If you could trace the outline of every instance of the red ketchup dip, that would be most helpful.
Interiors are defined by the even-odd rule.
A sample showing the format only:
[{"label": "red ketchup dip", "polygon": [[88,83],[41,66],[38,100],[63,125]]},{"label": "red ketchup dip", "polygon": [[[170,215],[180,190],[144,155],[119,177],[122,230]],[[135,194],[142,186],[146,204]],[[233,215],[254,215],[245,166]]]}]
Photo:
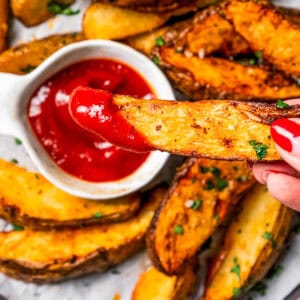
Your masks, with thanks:
[{"label": "red ketchup dip", "polygon": [[93,182],[103,182],[119,180],[130,175],[142,165],[149,156],[149,152],[137,153],[128,151],[112,145],[95,134],[86,130],[77,124],[71,117],[68,107],[71,93],[78,87],[88,87],[105,90],[111,93],[132,96],[138,98],[152,99],[154,95],[150,86],[138,72],[125,64],[117,61],[106,59],[93,59],[76,63],[62,70],[42,84],[31,97],[28,107],[27,116],[31,127],[44,148],[57,165],[66,172],[80,179]]}]

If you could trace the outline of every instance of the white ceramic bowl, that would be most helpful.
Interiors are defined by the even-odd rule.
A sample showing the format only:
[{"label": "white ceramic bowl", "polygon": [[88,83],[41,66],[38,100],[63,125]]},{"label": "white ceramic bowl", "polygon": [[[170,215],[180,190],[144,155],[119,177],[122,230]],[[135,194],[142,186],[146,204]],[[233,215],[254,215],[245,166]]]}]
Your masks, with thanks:
[{"label": "white ceramic bowl", "polygon": [[85,198],[104,200],[119,197],[140,189],[149,183],[160,171],[165,164],[169,156],[168,154],[157,151],[151,153],[148,158],[134,173],[127,177],[117,181],[101,183],[94,183],[81,180],[61,170],[47,153],[34,134],[28,121],[26,111],[27,111],[28,101],[36,89],[39,86],[57,72],[76,62],[88,59],[97,58],[107,58],[116,60],[125,63],[137,70],[150,85],[158,98],[172,100],[174,96],[172,88],[165,76],[153,62],[143,55],[128,46],[115,42],[104,40],[91,40],[73,44],[65,47],[54,54],[28,75],[19,76],[15,75],[0,73],[0,97],[1,101],[0,118],[0,134],[11,135],[21,139],[26,149],[32,160],[41,173],[52,183],[68,193]]}]

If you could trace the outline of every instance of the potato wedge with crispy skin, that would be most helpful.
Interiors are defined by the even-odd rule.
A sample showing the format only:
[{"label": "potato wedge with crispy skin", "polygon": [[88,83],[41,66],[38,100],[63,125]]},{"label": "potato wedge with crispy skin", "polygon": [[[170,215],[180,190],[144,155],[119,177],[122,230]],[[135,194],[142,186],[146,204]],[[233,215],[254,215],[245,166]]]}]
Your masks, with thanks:
[{"label": "potato wedge with crispy skin", "polygon": [[109,4],[93,3],[86,11],[83,20],[83,32],[88,39],[124,39],[130,36],[133,36],[145,32],[150,31],[164,24],[168,20],[168,16],[160,14],[147,14],[117,7]]},{"label": "potato wedge with crispy skin", "polygon": [[0,271],[14,278],[30,282],[43,283],[55,282],[98,271],[102,271],[123,261],[141,249],[144,245],[144,239],[146,232],[149,227],[155,211],[161,201],[162,194],[164,194],[164,190],[159,190],[147,201],[139,213],[133,218],[124,222],[120,223],[87,226],[82,228],[46,231],[34,231],[27,229],[20,231],[0,232]]},{"label": "potato wedge with crispy skin", "polygon": [[[75,227],[91,224],[105,224],[119,221],[123,221],[130,218],[140,209],[141,195],[137,194],[110,201],[96,201],[88,200],[72,196],[60,190],[47,181],[40,175],[28,171],[12,163],[0,160],[0,198],[0,216],[11,223],[18,225],[37,229]],[[4,188],[12,185],[15,188]]]},{"label": "potato wedge with crispy skin", "polygon": [[[13,15],[19,19],[27,26],[33,26],[41,23],[53,16],[48,8],[48,3],[52,1],[46,0],[11,0],[10,3]],[[56,2],[64,4],[72,4],[75,0],[56,0]]]},{"label": "potato wedge with crispy skin", "polygon": [[[167,274],[180,274],[184,268],[186,262],[199,250],[202,245],[211,235],[215,230],[224,220],[238,201],[253,185],[255,181],[246,163],[247,162],[236,162],[218,161],[206,159],[198,159],[192,158],[187,161],[179,170],[167,195],[154,217],[150,230],[147,236],[147,248],[153,263],[158,268]],[[182,230],[182,234],[177,234],[176,229],[179,225]]]},{"label": "potato wedge with crispy skin", "polygon": [[224,15],[231,21],[236,31],[245,38],[254,51],[262,51],[263,57],[273,64],[279,69],[290,75],[292,75],[300,77],[300,59],[299,55],[300,47],[300,27],[287,20],[283,15],[270,4],[267,5],[259,2],[248,0],[230,0],[224,3],[223,8]]},{"label": "potato wedge with crispy skin", "polygon": [[7,38],[8,24],[8,0],[0,0],[0,52],[2,52],[6,47]]},{"label": "potato wedge with crispy skin", "polygon": [[195,99],[224,99],[247,100],[256,99],[254,100],[276,99],[280,98],[284,99],[291,98],[295,98],[300,96],[300,86],[288,79],[284,77],[281,73],[255,66],[246,66],[234,61],[213,57],[200,58],[197,56],[188,56],[183,53],[177,53],[175,49],[164,47],[157,47],[154,55],[155,59],[165,71],[177,88],[189,96]]},{"label": "potato wedge with crispy skin", "polygon": [[177,23],[169,27],[163,37],[164,42],[164,46],[175,49],[177,52],[189,54],[192,53],[203,58],[204,57],[216,52],[228,56],[233,56],[235,55],[249,53],[250,49],[248,44],[240,35],[236,33],[230,22],[228,21],[218,13],[218,7],[212,6],[198,13],[192,19]]},{"label": "potato wedge with crispy skin", "polygon": [[196,270],[194,264],[190,263],[186,267],[182,275],[176,276],[168,276],[160,272],[153,267],[151,267],[143,273],[142,273],[137,282],[134,288],[132,295],[132,300],[188,300],[190,296],[193,291],[196,280]]},{"label": "potato wedge with crispy skin", "polygon": [[291,227],[293,211],[283,205],[269,194],[265,187],[257,184],[253,191],[244,199],[241,206],[241,210],[226,232],[222,248],[219,253],[213,260],[208,272],[206,288],[202,300],[229,300],[241,295],[244,290],[263,278],[278,256]]},{"label": "potato wedge with crispy skin", "polygon": [[[228,160],[245,160],[256,161],[263,160],[268,161],[281,160],[270,135],[270,124],[280,118],[287,118],[300,117],[300,106],[296,105],[285,109],[277,108],[275,104],[256,102],[230,101],[221,100],[186,101],[182,102],[158,100],[144,100],[121,95],[111,95],[113,104],[119,109],[119,114],[133,127],[135,131],[144,137],[145,150],[156,149],[180,155]],[[91,131],[98,133],[102,126],[98,119],[98,115],[91,117],[89,110],[96,101],[101,101],[101,96],[108,97],[107,92],[89,89],[89,97],[87,97],[87,89],[76,89],[70,104],[70,109],[74,119],[82,126]],[[121,140],[116,141],[117,131],[122,128],[115,127],[116,135],[112,137],[107,135],[101,137],[120,146],[137,151],[135,147]],[[83,110],[77,108],[82,105],[88,109]]]},{"label": "potato wedge with crispy skin", "polygon": [[78,33],[69,33],[71,34],[56,35],[50,36],[41,40],[37,40],[14,47],[11,48],[0,54],[0,72],[4,72],[18,74],[24,74],[29,72],[44,61],[47,58],[56,51],[66,45],[83,40],[82,34]]},{"label": "potato wedge with crispy skin", "polygon": [[293,8],[281,7],[277,7],[287,19],[291,22],[292,22],[297,25],[300,26],[300,9]]}]

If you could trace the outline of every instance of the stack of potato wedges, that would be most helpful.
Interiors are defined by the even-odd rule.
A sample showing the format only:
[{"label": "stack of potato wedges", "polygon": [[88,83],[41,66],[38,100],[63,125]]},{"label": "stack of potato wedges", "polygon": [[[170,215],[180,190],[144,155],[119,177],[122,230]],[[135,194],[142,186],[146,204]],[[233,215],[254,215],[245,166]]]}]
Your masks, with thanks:
[{"label": "stack of potato wedges", "polygon": [[[29,282],[44,283],[56,282],[95,272],[103,271],[122,262],[145,247],[153,265],[141,275],[132,293],[132,300],[189,300],[198,289],[203,288],[201,300],[229,300],[239,297],[245,293],[258,281],[262,279],[278,257],[291,228],[294,212],[280,203],[269,194],[266,188],[256,182],[245,161],[216,160],[211,153],[205,158],[189,158],[178,168],[169,187],[156,187],[146,193],[137,193],[118,199],[100,202],[70,196],[49,183],[40,175],[26,170],[13,163],[0,160],[0,217],[13,224],[13,230],[0,233],[0,271],[12,277]],[[113,39],[128,44],[151,58],[165,73],[176,88],[193,100],[251,100],[250,105],[259,106],[264,114],[263,101],[300,97],[300,59],[297,54],[300,50],[300,14],[292,10],[274,8],[268,1],[242,0],[228,0],[224,1],[208,0],[179,1],[173,0],[111,0],[93,1],[83,14],[82,32],[55,35],[4,50],[9,45],[7,41],[9,6],[12,14],[27,26],[34,26],[58,14],[72,15],[78,13],[71,9],[72,0],[47,1],[11,0],[0,0],[0,72],[23,74],[30,72],[54,52],[66,45],[86,39]],[[207,273],[199,267],[198,256],[209,249],[208,261]],[[199,274],[205,277],[204,287],[199,284]],[[214,243],[214,237],[222,232],[218,243]],[[274,147],[274,158],[278,158]]]}]

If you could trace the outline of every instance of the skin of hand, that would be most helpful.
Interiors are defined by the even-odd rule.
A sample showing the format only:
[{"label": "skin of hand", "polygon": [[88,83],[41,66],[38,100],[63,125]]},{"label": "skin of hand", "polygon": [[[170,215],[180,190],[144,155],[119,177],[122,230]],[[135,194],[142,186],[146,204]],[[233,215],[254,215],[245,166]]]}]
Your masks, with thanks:
[{"label": "skin of hand", "polygon": [[[283,160],[282,162],[268,163],[257,163],[252,166],[253,173],[259,182],[266,185],[270,193],[277,199],[287,206],[299,211],[300,211],[300,119],[281,119],[274,122],[271,126],[271,135]],[[290,105],[300,104],[300,99],[284,101]]]}]

